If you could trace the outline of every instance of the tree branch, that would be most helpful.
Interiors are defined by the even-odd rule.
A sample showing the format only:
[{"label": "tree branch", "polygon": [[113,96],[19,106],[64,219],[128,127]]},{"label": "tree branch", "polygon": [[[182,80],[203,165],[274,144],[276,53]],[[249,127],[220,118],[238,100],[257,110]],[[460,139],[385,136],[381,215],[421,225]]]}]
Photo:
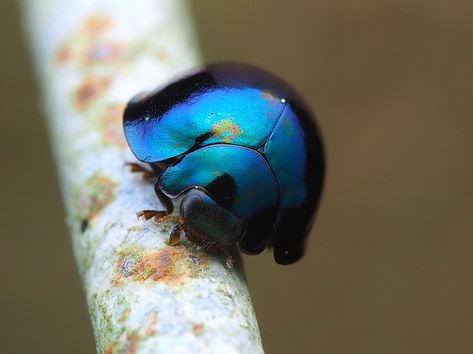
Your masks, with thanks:
[{"label": "tree branch", "polygon": [[235,265],[233,269],[226,269],[224,256],[210,254],[187,242],[175,247],[168,246],[166,242],[173,226],[172,222],[161,224],[137,220],[135,211],[143,209],[163,209],[154,194],[153,187],[128,170],[123,163],[134,160],[123,137],[121,118],[124,106],[135,93],[155,88],[177,73],[200,63],[193,31],[184,3],[176,0],[117,0],[113,1],[47,0],[23,0],[25,19],[34,54],[36,68],[45,96],[44,104],[49,123],[53,148],[58,168],[74,253],[88,301],[98,352],[105,353],[262,353],[259,332],[238,255],[234,251]]}]

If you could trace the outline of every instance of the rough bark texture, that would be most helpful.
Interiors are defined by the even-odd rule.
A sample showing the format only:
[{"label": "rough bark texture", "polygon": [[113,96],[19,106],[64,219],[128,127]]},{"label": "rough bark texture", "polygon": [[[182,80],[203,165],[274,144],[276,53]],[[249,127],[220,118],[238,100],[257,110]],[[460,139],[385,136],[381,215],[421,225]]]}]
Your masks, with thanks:
[{"label": "rough bark texture", "polygon": [[58,168],[73,248],[89,306],[98,352],[105,353],[262,353],[259,333],[238,254],[233,269],[226,268],[224,256],[210,254],[187,242],[175,247],[168,246],[166,242],[173,225],[171,221],[161,224],[137,220],[135,211],[143,209],[162,209],[153,191],[153,186],[128,170],[123,163],[134,160],[124,139],[121,123],[122,110],[129,98],[139,92],[155,88],[179,72],[199,63],[193,32],[185,6],[181,1],[147,0],[131,1],[23,0],[25,19],[35,58],[35,63],[45,97],[44,103],[49,123],[53,148]]}]

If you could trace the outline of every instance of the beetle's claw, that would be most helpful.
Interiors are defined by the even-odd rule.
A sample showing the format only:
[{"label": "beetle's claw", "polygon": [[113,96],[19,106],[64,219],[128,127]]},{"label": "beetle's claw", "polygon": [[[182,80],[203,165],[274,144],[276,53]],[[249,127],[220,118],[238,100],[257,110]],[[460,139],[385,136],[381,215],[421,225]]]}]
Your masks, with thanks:
[{"label": "beetle's claw", "polygon": [[181,224],[177,224],[179,225],[175,225],[171,233],[169,238],[168,243],[171,246],[175,246],[179,244],[180,240],[180,234],[182,230],[183,229]]},{"label": "beetle's claw", "polygon": [[228,269],[232,269],[234,264],[233,261],[233,257],[229,254],[228,253],[226,260],[226,266]]},{"label": "beetle's claw", "polygon": [[221,250],[225,257],[225,264],[228,269],[232,269],[234,265],[234,261],[232,256],[231,254],[225,247],[216,245]]},{"label": "beetle's claw", "polygon": [[148,220],[152,218],[156,218],[154,219],[159,222],[164,222],[169,216],[167,212],[167,211],[147,210],[143,210],[136,213],[138,220],[141,216],[142,217],[146,220]]}]

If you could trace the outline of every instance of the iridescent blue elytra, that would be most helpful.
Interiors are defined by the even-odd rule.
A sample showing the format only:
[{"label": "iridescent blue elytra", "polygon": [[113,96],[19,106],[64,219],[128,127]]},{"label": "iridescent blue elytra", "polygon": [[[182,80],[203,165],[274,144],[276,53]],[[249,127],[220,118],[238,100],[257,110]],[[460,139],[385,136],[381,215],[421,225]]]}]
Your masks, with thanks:
[{"label": "iridescent blue elytra", "polygon": [[303,256],[305,238],[310,228],[322,190],[324,175],[324,157],[321,139],[312,114],[297,93],[287,84],[266,71],[244,64],[215,64],[188,74],[155,91],[137,96],[130,101],[124,112],[124,130],[129,146],[138,160],[150,165],[157,177],[155,188],[157,196],[166,206],[168,212],[172,212],[172,200],[180,200],[180,210],[184,220],[182,228],[188,236],[211,240],[223,246],[237,242],[244,253],[258,254],[268,247],[273,247],[276,262],[283,264],[293,263]]}]

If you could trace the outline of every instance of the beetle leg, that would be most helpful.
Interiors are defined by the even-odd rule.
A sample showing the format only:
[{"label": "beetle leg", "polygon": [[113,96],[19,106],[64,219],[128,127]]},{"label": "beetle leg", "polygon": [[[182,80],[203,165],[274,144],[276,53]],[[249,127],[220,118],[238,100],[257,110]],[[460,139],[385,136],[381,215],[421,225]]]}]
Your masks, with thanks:
[{"label": "beetle leg", "polygon": [[228,269],[232,269],[234,264],[232,255],[230,253],[225,247],[218,245],[217,246],[222,252],[225,256],[226,262],[226,266]]},{"label": "beetle leg", "polygon": [[138,220],[141,216],[142,217],[146,220],[153,218],[159,223],[161,223],[165,221],[169,218],[169,214],[167,211],[149,210],[143,210],[136,213]]},{"label": "beetle leg", "polygon": [[233,258],[230,252],[223,246],[218,243],[194,234],[187,228],[183,225],[183,230],[185,233],[187,239],[196,245],[200,245],[204,248],[211,253],[215,253],[217,251],[225,256],[225,264],[228,269],[232,269],[234,264]]},{"label": "beetle leg", "polygon": [[[173,216],[172,215],[174,207],[172,201],[165,195],[161,192],[158,185],[156,183],[155,187],[155,191],[158,198],[165,208],[167,210],[143,210],[136,213],[138,218],[142,217],[146,220],[153,218],[158,223],[163,223]],[[182,224],[182,221],[178,220],[179,223]]]},{"label": "beetle leg", "polygon": [[179,244],[180,240],[180,234],[182,230],[183,232],[183,228],[182,224],[178,223],[180,224],[175,225],[171,233],[169,238],[168,243],[171,246],[175,246]]},{"label": "beetle leg", "polygon": [[139,164],[134,162],[126,162],[125,165],[129,167],[130,172],[135,173],[142,173],[143,179],[148,180],[152,180],[156,178],[156,176],[154,172]]},{"label": "beetle leg", "polygon": [[228,269],[232,269],[234,264],[233,258],[230,252],[224,246],[217,243],[210,243],[208,247],[219,252],[219,253],[225,257],[225,264]]}]

